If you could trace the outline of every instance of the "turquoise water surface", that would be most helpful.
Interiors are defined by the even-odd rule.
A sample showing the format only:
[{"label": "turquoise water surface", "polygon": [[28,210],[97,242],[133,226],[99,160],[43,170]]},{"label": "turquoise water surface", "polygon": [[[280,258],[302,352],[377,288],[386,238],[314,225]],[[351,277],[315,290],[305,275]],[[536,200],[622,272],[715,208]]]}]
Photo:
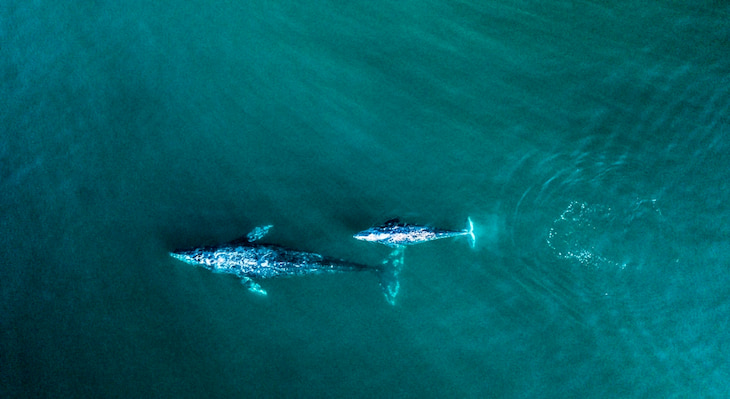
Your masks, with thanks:
[{"label": "turquoise water surface", "polygon": [[[391,2],[185,1],[65,2],[9,0],[0,9],[0,397],[82,397],[643,398],[728,397],[730,393],[730,204],[730,3],[719,1],[409,1]],[[352,239],[354,233],[392,218],[450,229],[464,229],[468,216],[475,222],[476,249],[463,236],[408,247],[395,307],[384,300],[376,278],[366,272],[264,280],[267,297],[254,296],[234,278],[184,264],[167,255],[175,248],[214,244],[244,235],[256,226],[274,224],[267,242],[373,265],[389,255],[391,248]]]}]

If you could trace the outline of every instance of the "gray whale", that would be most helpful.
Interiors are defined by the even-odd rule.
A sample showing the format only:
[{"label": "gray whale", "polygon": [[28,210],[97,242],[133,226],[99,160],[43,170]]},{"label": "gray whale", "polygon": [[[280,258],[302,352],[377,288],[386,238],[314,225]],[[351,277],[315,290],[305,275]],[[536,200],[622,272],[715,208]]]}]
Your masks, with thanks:
[{"label": "gray whale", "polygon": [[475,245],[475,239],[473,222],[468,217],[468,225],[467,229],[458,231],[433,228],[428,226],[403,223],[397,218],[386,221],[383,225],[372,227],[357,233],[352,237],[361,240],[371,242],[376,242],[396,248],[450,237],[463,236],[468,236],[472,249]]},{"label": "gray whale", "polygon": [[289,249],[278,245],[255,242],[265,236],[272,226],[269,225],[255,229],[245,237],[224,244],[171,251],[171,256],[186,263],[203,267],[214,272],[232,274],[240,278],[243,285],[251,291],[261,295],[268,294],[255,280],[287,276],[297,276],[343,272],[360,271],[373,272],[378,276],[383,293],[390,304],[394,304],[399,288],[398,275],[402,265],[402,251],[395,251],[379,266],[370,266],[309,252]]}]

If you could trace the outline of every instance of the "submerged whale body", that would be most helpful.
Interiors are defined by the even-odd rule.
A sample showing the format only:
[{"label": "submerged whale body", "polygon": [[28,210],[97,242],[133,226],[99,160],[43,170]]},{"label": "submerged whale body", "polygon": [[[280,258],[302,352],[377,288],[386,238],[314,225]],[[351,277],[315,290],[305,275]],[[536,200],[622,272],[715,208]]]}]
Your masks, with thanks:
[{"label": "submerged whale body", "polygon": [[369,228],[354,235],[353,237],[359,240],[384,244],[396,248],[430,241],[445,238],[460,236],[467,236],[473,249],[475,245],[475,236],[473,231],[474,227],[470,217],[468,220],[468,228],[460,231],[438,229],[427,226],[402,223],[398,218],[387,221],[382,225]]},{"label": "submerged whale body", "polygon": [[176,250],[170,253],[171,256],[186,263],[201,266],[214,272],[232,274],[240,278],[243,285],[251,291],[261,295],[268,294],[255,280],[287,276],[295,276],[353,271],[372,271],[379,277],[381,287],[388,302],[393,305],[399,289],[398,275],[402,262],[402,252],[394,251],[388,259],[378,266],[370,266],[325,256],[315,253],[288,249],[274,244],[266,244],[254,242],[264,236],[272,226],[257,227],[247,236],[222,245],[200,247],[182,250]]}]

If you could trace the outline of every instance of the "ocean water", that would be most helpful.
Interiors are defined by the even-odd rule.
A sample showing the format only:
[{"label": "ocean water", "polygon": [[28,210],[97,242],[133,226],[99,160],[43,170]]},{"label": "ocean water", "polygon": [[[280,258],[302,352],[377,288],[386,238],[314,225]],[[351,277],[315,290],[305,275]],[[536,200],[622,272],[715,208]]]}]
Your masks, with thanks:
[{"label": "ocean water", "polygon": [[[730,4],[722,1],[408,1],[390,2],[186,1],[64,2],[9,0],[0,6],[0,397],[308,397],[641,398],[728,397],[730,393],[730,204]],[[235,278],[188,266],[167,256],[172,249],[228,241],[264,224],[274,224],[268,242],[376,265],[390,249],[352,239],[352,234],[393,217],[450,229],[464,228],[468,216],[476,222],[477,248],[461,237],[408,247],[397,304],[390,307],[370,274],[341,274],[261,281],[269,297],[252,296]]]}]

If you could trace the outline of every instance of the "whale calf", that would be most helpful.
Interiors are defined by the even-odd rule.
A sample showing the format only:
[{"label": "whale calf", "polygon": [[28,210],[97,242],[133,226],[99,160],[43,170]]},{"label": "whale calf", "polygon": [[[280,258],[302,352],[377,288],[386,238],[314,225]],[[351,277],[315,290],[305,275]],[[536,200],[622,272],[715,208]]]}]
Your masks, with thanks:
[{"label": "whale calf", "polygon": [[186,263],[200,266],[217,273],[229,273],[238,277],[243,285],[251,291],[261,295],[268,294],[255,280],[279,277],[354,271],[368,271],[377,274],[386,299],[392,306],[399,291],[398,275],[403,262],[402,251],[393,251],[389,257],[378,266],[370,266],[325,256],[315,253],[289,249],[273,244],[267,244],[255,242],[267,234],[272,225],[258,227],[246,236],[224,244],[171,251],[171,256]]},{"label": "whale calf", "polygon": [[357,233],[353,237],[359,240],[384,244],[396,248],[430,241],[444,238],[460,236],[465,236],[469,239],[472,249],[475,245],[475,239],[473,223],[469,217],[467,229],[458,231],[450,230],[438,229],[427,226],[403,223],[397,218],[386,221],[383,225],[372,227]]}]

